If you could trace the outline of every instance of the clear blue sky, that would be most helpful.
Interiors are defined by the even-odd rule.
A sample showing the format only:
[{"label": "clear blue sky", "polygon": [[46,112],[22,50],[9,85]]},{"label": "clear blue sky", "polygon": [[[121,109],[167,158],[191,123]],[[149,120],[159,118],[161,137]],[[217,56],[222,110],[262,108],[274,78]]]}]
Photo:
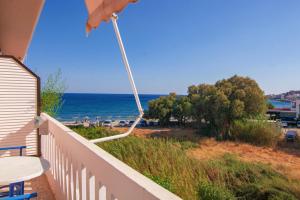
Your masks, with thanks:
[{"label": "clear blue sky", "polygon": [[[223,78],[227,78],[235,74],[249,76],[257,81],[266,93],[275,93],[282,92],[292,89],[300,89],[300,0],[294,0],[161,0],[141,0],[136,4],[132,4],[119,15],[119,26],[124,42],[139,92],[146,93],[164,94],[174,91],[180,94],[185,94],[188,86],[192,84],[211,83]],[[83,0],[47,0],[37,27],[27,57],[26,64],[40,75],[43,81],[50,74],[61,68],[63,75],[67,82],[68,92],[119,93],[131,93],[130,86],[121,59],[118,46],[111,23],[104,23],[87,38],[85,34],[85,23],[87,15]]]}]

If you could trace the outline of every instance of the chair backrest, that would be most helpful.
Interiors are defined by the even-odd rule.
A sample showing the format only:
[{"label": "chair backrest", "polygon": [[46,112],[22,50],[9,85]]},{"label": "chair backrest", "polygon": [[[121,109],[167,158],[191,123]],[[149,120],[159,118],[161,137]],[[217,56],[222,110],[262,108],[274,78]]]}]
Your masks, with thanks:
[{"label": "chair backrest", "polygon": [[0,148],[0,151],[15,150],[19,150],[19,155],[22,156],[23,154],[23,149],[27,148],[25,147],[27,146],[13,146],[11,147],[4,147]]}]

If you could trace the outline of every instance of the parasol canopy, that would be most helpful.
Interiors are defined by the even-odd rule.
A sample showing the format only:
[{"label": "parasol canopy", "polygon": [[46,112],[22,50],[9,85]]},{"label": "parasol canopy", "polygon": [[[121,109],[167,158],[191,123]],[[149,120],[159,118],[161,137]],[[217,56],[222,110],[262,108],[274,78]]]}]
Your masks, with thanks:
[{"label": "parasol canopy", "polygon": [[86,32],[89,33],[92,29],[93,28],[97,28],[102,21],[109,21],[113,14],[113,13],[117,13],[123,10],[129,3],[133,3],[137,1],[138,0],[85,0],[86,5],[88,12],[88,19],[86,25]]}]

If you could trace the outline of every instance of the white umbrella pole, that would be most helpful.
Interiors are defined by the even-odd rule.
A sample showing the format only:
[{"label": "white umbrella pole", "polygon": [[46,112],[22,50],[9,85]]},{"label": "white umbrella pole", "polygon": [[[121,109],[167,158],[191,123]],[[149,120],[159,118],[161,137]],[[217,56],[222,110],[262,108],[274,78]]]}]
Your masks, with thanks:
[{"label": "white umbrella pole", "polygon": [[107,137],[91,140],[91,142],[96,143],[113,140],[116,139],[125,137],[129,135],[142,118],[144,113],[141,105],[137,90],[135,84],[132,74],[131,70],[126,54],[124,46],[122,40],[119,30],[117,22],[117,18],[118,18],[116,14],[113,14],[112,18],[111,18],[116,36],[118,41],[122,57],[123,62],[125,66],[128,76],[131,86],[135,99],[137,107],[138,107],[139,115],[128,131],[122,134]]}]

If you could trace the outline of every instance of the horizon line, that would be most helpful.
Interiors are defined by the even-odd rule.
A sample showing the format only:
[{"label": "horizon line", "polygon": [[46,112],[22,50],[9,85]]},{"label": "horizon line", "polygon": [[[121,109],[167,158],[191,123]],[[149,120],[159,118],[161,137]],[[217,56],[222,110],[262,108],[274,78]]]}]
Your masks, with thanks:
[{"label": "horizon line", "polygon": [[[134,95],[131,93],[113,93],[99,92],[100,93],[94,92],[64,92],[64,94],[103,94],[118,95]],[[170,94],[158,94],[152,93],[154,94],[150,93],[139,93],[139,95],[161,95],[166,96]],[[176,94],[179,95],[184,95],[182,94]]]}]

